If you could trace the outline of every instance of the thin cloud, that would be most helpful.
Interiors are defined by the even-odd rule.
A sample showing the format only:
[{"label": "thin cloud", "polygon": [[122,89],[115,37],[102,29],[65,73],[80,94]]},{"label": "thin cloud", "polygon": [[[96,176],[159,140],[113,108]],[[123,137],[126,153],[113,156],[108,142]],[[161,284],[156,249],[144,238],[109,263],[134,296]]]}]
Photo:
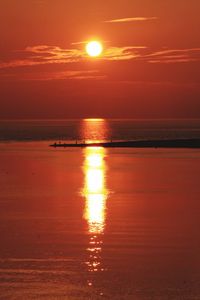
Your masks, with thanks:
[{"label": "thin cloud", "polygon": [[55,46],[42,45],[38,45],[36,46],[30,46],[21,51],[17,51],[20,53],[20,57],[21,57],[23,53],[24,58],[22,59],[14,59],[10,61],[6,62],[0,62],[0,69],[7,68],[23,67],[34,66],[50,64],[65,64],[74,62],[78,62],[86,56],[86,54],[83,50],[75,49],[63,49],[59,47]]},{"label": "thin cloud", "polygon": [[[89,40],[82,41],[76,42],[72,42],[71,45],[85,45],[91,41],[91,39]],[[102,40],[101,38],[101,41],[104,45],[104,43],[108,43],[111,41],[107,40]],[[98,38],[97,39],[98,41]]]},{"label": "thin cloud", "polygon": [[[54,64],[66,64],[79,62],[90,59],[87,54],[84,50],[76,49],[63,49],[57,46],[39,45],[25,48],[26,50],[20,51],[20,59],[15,59],[5,62],[0,62],[0,69],[22,67],[29,67],[41,65]],[[130,46],[126,47],[114,47],[106,48],[102,56],[97,59],[101,60],[125,60],[135,58],[138,54],[138,49],[145,49],[145,46]],[[24,57],[23,59],[21,58],[22,54]]]},{"label": "thin cloud", "polygon": [[200,48],[190,48],[186,49],[169,49],[158,51],[156,51],[152,53],[146,54],[143,58],[147,60],[150,63],[168,63],[166,64],[173,63],[186,63],[196,61],[200,61]]},{"label": "thin cloud", "polygon": [[[77,63],[94,60],[93,58],[89,58],[84,50],[76,49],[63,49],[57,46],[39,45],[37,46],[28,47],[22,51],[16,52],[16,58],[8,61],[0,61],[0,68],[3,72],[3,69],[21,68],[38,66],[43,65],[68,65],[72,63]],[[196,61],[200,61],[200,48],[176,49],[159,49],[156,51],[152,51],[151,49],[144,46],[127,46],[125,47],[107,47],[99,58],[96,58],[100,61],[119,61],[132,60],[143,61],[149,63],[186,63]],[[76,74],[76,77],[82,78],[82,74]],[[84,74],[84,79],[86,76],[95,76],[90,74]]]},{"label": "thin cloud", "polygon": [[139,50],[140,49],[144,49],[147,47],[132,47],[128,46],[130,47],[111,47],[106,50],[103,57],[104,57],[105,60],[126,60],[135,59],[138,57],[140,57]]},{"label": "thin cloud", "polygon": [[16,72],[8,74],[0,74],[0,77],[5,79],[9,77],[10,78],[22,81],[43,81],[60,80],[73,79],[71,80],[77,79],[75,80],[84,79],[94,79],[98,80],[103,79],[106,77],[104,75],[100,74],[99,70],[69,70],[65,71],[56,71],[50,72],[46,71],[40,72],[36,71],[29,73],[31,72],[24,72],[20,75]]},{"label": "thin cloud", "polygon": [[103,22],[108,23],[118,23],[133,22],[137,22],[146,21],[159,19],[156,17],[129,17],[129,18],[113,19],[105,21]]}]

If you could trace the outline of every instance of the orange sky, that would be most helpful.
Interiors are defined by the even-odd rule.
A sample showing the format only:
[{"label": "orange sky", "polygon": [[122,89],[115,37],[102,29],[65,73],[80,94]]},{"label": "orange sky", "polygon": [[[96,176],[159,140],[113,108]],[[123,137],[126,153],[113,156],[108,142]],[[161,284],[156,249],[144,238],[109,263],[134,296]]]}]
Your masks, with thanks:
[{"label": "orange sky", "polygon": [[[79,0],[68,1],[64,0],[20,0],[20,5],[18,0],[2,0],[0,4],[0,101],[1,105],[0,118],[74,118],[89,117],[174,118],[178,117],[187,118],[200,117],[200,38],[199,34],[200,22],[199,14],[200,8],[200,0],[185,1],[181,0],[166,1],[160,0],[153,1],[147,0],[103,0],[99,1]],[[84,42],[92,38],[98,38],[104,43],[104,52],[101,58],[95,59],[88,58],[84,50]]]}]

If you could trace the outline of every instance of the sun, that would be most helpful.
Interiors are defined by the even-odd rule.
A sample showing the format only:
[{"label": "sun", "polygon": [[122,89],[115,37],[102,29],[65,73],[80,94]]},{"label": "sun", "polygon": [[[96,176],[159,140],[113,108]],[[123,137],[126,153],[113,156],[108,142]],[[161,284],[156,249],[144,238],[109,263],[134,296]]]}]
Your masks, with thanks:
[{"label": "sun", "polygon": [[92,42],[88,42],[86,46],[86,51],[88,55],[92,57],[96,57],[100,56],[103,50],[103,47],[101,43],[97,41],[90,41]]}]

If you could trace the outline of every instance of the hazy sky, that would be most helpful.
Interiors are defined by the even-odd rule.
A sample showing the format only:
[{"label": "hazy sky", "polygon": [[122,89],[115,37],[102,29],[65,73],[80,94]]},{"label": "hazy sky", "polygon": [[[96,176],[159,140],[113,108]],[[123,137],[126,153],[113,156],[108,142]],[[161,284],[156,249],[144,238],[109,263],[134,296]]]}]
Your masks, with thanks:
[{"label": "hazy sky", "polygon": [[[200,0],[171,0],[167,1],[159,0],[72,0],[0,0],[0,118],[66,118],[93,117],[172,118],[181,117],[185,118],[200,117],[200,37],[199,33],[200,23]],[[104,44],[104,52],[100,58],[96,59],[87,57],[85,50],[85,42],[93,39],[98,39]]]}]

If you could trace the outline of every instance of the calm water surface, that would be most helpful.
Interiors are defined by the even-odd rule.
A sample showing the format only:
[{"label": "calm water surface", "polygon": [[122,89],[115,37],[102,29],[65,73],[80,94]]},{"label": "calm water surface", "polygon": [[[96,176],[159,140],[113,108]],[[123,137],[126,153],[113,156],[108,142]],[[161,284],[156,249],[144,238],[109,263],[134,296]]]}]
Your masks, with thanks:
[{"label": "calm water surface", "polygon": [[0,141],[22,141],[55,140],[64,140],[69,141],[77,139],[78,140],[105,140],[110,139],[114,140],[123,139],[127,140],[165,138],[200,138],[200,119],[178,120],[118,120],[110,119],[106,120],[102,119],[86,119],[82,120],[33,120],[25,121],[27,120],[15,121],[16,120],[4,121],[0,120]]},{"label": "calm water surface", "polygon": [[[162,299],[200,299],[200,199],[200,151],[180,149],[110,149],[98,148],[72,149],[50,149],[47,142],[32,142],[13,142],[0,144],[0,299],[130,299],[137,300]],[[82,132],[87,132],[89,126],[96,135],[96,139],[101,139],[102,135],[110,137],[106,132],[107,125],[103,122],[99,125],[86,121],[81,128]],[[93,138],[88,136],[88,141]]]}]

